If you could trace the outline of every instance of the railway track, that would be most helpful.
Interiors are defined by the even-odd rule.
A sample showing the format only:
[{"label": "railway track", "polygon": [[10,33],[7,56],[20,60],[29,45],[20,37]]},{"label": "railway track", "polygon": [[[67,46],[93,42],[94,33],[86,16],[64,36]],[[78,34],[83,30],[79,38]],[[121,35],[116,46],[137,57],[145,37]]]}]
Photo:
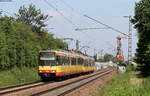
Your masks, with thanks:
[{"label": "railway track", "polygon": [[10,93],[19,91],[24,90],[26,89],[35,87],[47,84],[47,83],[42,82],[38,81],[37,81],[35,82],[34,82],[23,84],[11,86],[0,88],[0,96],[2,95],[9,94]]},{"label": "railway track", "polygon": [[102,70],[98,72],[92,74],[86,75],[80,77],[74,78],[71,79],[58,82],[50,81],[52,82],[36,82],[25,84],[13,86],[2,88],[0,88],[0,96],[38,96],[42,95],[47,96],[62,96],[69,93],[82,86],[83,86],[88,83],[94,81],[92,80],[96,80],[96,79],[108,74],[112,72],[115,69],[109,68],[111,69],[107,69],[102,71]]},{"label": "railway track", "polygon": [[69,83],[54,87],[55,88],[51,88],[41,92],[30,95],[33,96],[63,96],[75,90],[76,89],[77,89],[95,80],[99,78],[112,72],[113,71],[115,70],[113,69],[109,70],[108,70],[101,73],[97,74],[84,78],[81,79],[77,81],[69,82]]}]

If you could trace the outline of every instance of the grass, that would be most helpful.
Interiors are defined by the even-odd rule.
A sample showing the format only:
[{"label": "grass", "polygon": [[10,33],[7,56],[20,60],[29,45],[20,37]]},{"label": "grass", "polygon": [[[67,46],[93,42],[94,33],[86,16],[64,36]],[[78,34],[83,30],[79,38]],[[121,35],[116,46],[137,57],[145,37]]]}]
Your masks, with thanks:
[{"label": "grass", "polygon": [[109,82],[102,88],[100,92],[100,96],[150,96],[150,78],[138,78],[136,74],[138,72],[133,71],[129,71],[124,74],[119,74],[113,78],[113,80]]},{"label": "grass", "polygon": [[19,69],[21,68],[14,68],[10,70],[5,71],[1,71],[0,74],[0,87],[8,86],[12,85],[16,85],[29,82],[33,82],[39,80],[40,80],[40,79],[37,73],[37,68],[25,68],[27,67],[23,68]]}]

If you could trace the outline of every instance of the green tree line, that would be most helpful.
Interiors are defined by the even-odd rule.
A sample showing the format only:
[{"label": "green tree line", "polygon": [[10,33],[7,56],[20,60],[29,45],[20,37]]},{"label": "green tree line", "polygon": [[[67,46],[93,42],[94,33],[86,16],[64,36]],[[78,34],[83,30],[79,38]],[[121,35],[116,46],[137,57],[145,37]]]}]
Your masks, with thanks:
[{"label": "green tree line", "polygon": [[21,7],[20,8],[17,14],[15,14],[15,17],[11,17],[5,16],[2,15],[2,12],[0,12],[0,70],[3,70],[12,68],[16,66],[19,67],[24,67],[22,66],[28,67],[32,67],[37,66],[38,62],[38,56],[39,50],[52,49],[63,49],[67,46],[66,45],[61,39],[55,38],[54,39],[53,34],[49,34],[47,30],[44,30],[45,25],[46,27],[45,21],[47,20],[48,16],[49,15],[45,15],[40,11],[42,10],[36,9],[37,8],[33,5],[29,5],[28,7],[23,6]]},{"label": "green tree line", "polygon": [[107,62],[111,61],[115,63],[117,62],[117,58],[111,54],[106,53],[103,57],[97,59],[99,60],[96,61],[101,62]]},{"label": "green tree line", "polygon": [[138,40],[137,47],[138,47],[136,51],[137,51],[136,54],[136,60],[140,65],[140,69],[143,75],[147,76],[150,75],[150,0],[143,0],[139,1],[137,4],[136,2],[135,11],[135,15],[133,19],[132,20],[133,23],[138,32]]}]

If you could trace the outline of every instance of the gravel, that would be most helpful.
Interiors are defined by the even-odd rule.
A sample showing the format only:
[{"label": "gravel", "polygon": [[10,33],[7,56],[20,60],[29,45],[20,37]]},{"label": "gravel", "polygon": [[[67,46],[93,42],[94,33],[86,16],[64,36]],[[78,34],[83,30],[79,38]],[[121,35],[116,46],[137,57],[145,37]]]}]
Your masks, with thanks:
[{"label": "gravel", "polygon": [[100,91],[103,86],[109,81],[111,80],[114,75],[116,75],[116,71],[112,72],[112,73],[102,77],[103,78],[100,78],[82,87],[78,89],[77,89],[74,91],[66,95],[67,96],[100,96]]}]

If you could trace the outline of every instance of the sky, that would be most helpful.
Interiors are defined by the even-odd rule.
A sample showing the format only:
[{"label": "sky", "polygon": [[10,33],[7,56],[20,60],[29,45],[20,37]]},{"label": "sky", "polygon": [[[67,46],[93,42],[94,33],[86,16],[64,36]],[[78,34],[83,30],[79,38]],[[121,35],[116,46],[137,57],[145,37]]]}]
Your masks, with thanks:
[{"label": "sky", "polygon": [[[128,29],[129,23],[128,18],[124,18],[123,16],[130,16],[128,15],[134,16],[134,11],[135,3],[139,1],[140,0],[12,0],[12,2],[0,2],[0,10],[3,10],[5,15],[11,16],[15,16],[14,13],[17,13],[20,6],[24,5],[28,6],[30,4],[34,4],[39,9],[41,9],[44,14],[49,14],[49,19],[45,22],[49,25],[45,28],[57,38],[71,38],[75,39],[71,41],[69,40],[64,41],[69,44],[69,48],[71,49],[75,49],[75,41],[78,40],[80,41],[79,45],[82,50],[87,50],[87,54],[93,55],[94,51],[100,55],[101,50],[103,50],[103,54],[108,53],[113,54],[115,57],[116,41],[116,37],[119,36],[125,37],[123,35],[114,31],[110,29],[108,29],[104,26],[84,16],[85,14],[90,17],[91,17],[120,31],[126,34],[128,34]],[[137,40],[137,34],[136,30],[132,27],[132,43],[133,47],[132,48],[133,52],[132,53],[134,57],[135,52]],[[123,39],[122,42],[122,47],[125,58],[127,58],[128,43],[128,39]],[[93,29],[78,31],[74,30],[78,28],[103,28],[101,29]],[[84,49],[83,46],[89,46]]]}]

